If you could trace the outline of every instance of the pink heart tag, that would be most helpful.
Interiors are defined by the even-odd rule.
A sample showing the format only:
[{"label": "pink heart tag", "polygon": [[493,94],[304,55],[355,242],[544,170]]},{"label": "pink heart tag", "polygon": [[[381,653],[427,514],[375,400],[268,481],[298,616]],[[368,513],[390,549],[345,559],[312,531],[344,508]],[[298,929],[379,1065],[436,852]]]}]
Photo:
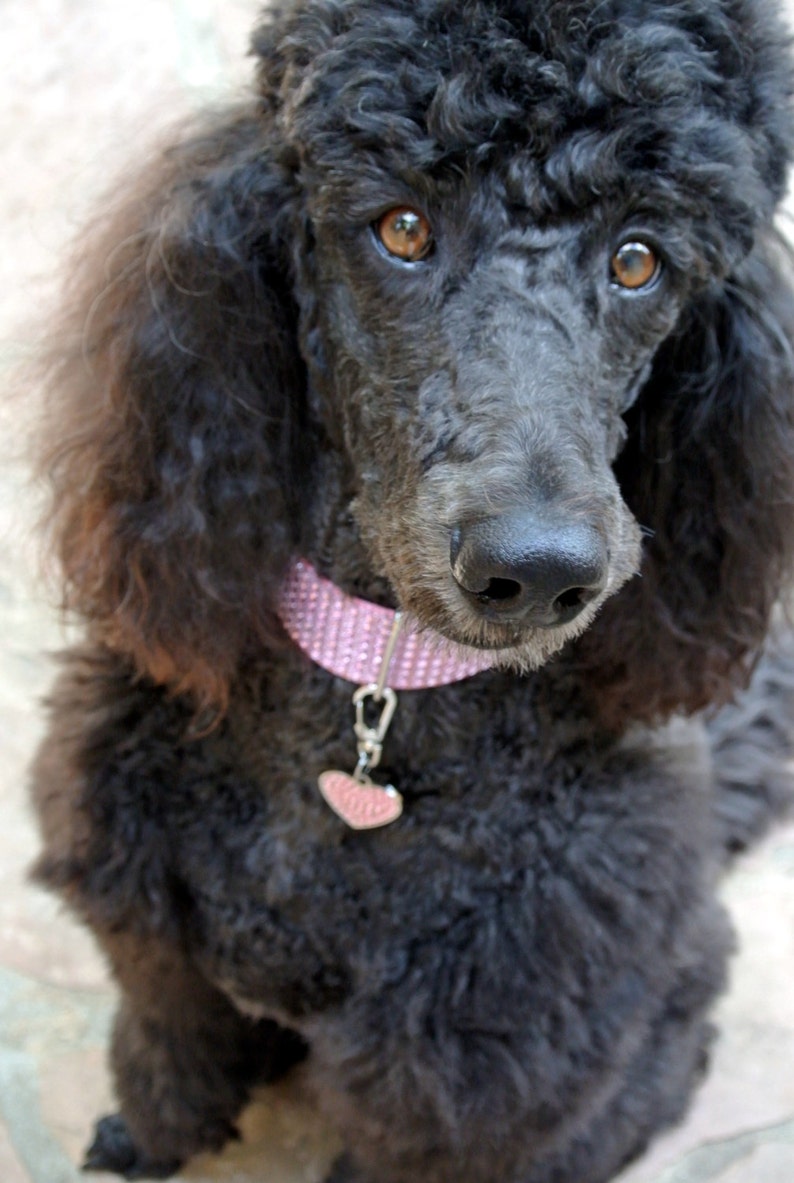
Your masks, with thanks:
[{"label": "pink heart tag", "polygon": [[382,827],[395,821],[402,815],[403,801],[401,794],[391,786],[382,787],[358,782],[350,775],[340,771],[330,770],[320,774],[318,781],[320,792],[331,809],[351,828],[358,830]]}]

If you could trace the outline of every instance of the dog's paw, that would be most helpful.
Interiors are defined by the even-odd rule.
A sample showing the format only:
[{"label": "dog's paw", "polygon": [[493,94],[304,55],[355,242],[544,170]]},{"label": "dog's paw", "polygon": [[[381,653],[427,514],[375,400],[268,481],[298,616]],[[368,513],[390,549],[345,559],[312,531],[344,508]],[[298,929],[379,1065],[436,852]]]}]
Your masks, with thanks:
[{"label": "dog's paw", "polygon": [[99,1120],[96,1126],[94,1139],[87,1151],[82,1169],[86,1171],[100,1170],[116,1173],[129,1180],[146,1179],[165,1179],[174,1174],[181,1165],[179,1159],[155,1160],[140,1151],[133,1140],[122,1117],[118,1115],[109,1115]]}]

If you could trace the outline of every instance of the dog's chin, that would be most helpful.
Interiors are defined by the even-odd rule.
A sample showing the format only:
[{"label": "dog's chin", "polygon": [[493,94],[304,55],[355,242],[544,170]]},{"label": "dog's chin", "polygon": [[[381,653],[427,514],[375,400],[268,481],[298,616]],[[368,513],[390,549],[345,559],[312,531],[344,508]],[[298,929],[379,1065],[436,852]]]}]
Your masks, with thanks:
[{"label": "dog's chin", "polygon": [[542,628],[482,620],[465,613],[457,613],[445,619],[435,618],[431,621],[419,621],[420,628],[434,633],[447,643],[456,648],[473,649],[489,655],[492,667],[520,674],[528,673],[540,668],[550,660],[567,644],[585,632],[597,614],[600,603],[587,606],[574,621],[555,627]]}]

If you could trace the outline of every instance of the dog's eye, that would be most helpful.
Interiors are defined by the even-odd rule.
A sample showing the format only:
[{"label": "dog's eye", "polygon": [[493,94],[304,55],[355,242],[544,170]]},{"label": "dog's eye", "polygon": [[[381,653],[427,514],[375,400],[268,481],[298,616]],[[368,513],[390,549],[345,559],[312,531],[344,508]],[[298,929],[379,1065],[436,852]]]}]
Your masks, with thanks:
[{"label": "dog's eye", "polygon": [[421,212],[406,206],[401,206],[388,211],[376,224],[376,233],[381,243],[389,254],[406,262],[416,262],[426,257],[432,248],[433,242],[433,234],[427,218]]},{"label": "dog's eye", "polygon": [[630,290],[638,290],[650,286],[658,276],[661,268],[661,262],[654,250],[645,243],[638,241],[630,241],[621,245],[611,259],[611,280],[614,285]]}]

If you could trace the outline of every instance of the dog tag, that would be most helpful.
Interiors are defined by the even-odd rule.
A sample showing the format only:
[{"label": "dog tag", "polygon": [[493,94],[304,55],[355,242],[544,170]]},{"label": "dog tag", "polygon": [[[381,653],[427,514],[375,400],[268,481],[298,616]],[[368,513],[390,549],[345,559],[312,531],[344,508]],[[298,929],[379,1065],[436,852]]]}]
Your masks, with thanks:
[{"label": "dog tag", "polygon": [[318,779],[320,791],[327,804],[349,827],[358,830],[372,829],[385,826],[397,820],[403,812],[403,800],[401,794],[392,786],[381,787],[366,781],[362,782],[341,771],[331,770],[322,773]]}]

